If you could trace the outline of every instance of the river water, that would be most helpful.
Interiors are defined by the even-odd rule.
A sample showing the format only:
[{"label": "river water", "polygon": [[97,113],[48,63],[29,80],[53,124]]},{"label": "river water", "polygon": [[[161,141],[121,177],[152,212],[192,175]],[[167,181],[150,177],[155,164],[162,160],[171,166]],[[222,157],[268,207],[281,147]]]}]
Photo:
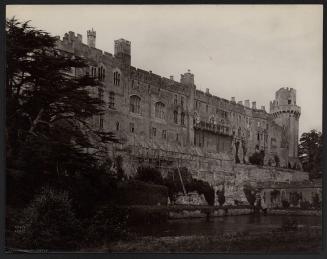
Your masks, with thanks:
[{"label": "river water", "polygon": [[223,233],[236,232],[255,232],[255,233],[269,231],[275,229],[281,228],[281,227],[286,218],[296,220],[297,224],[299,228],[321,228],[321,217],[317,216],[296,216],[274,215],[261,216],[247,215],[238,215],[240,216],[212,217],[208,223],[205,218],[177,219],[167,221],[169,222],[153,225],[144,225],[135,227],[131,230],[142,236],[154,236],[158,237],[169,236],[178,236],[201,235],[215,235]]}]

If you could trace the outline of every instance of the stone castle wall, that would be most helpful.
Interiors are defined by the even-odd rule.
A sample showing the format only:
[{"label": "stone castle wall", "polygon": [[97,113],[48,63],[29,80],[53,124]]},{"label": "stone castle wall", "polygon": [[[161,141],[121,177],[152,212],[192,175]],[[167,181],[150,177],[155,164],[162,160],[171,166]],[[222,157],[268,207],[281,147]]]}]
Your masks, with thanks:
[{"label": "stone castle wall", "polygon": [[[276,155],[280,161],[280,166],[296,166],[298,161],[294,154],[294,142],[297,142],[298,132],[298,128],[296,121],[285,128],[283,122],[289,119],[282,119],[288,114],[286,109],[285,116],[266,112],[264,107],[258,110],[254,102],[251,108],[248,101],[236,103],[234,98],[230,101],[210,94],[209,89],[205,92],[199,91],[194,83],[194,75],[189,71],[181,76],[180,82],[157,75],[151,72],[136,68],[131,65],[130,43],[122,39],[115,42],[115,51],[114,55],[95,48],[95,35],[93,31],[89,46],[83,43],[81,35],[70,32],[57,41],[57,48],[66,55],[74,55],[84,57],[89,64],[88,68],[73,70],[71,76],[88,74],[96,78],[103,72],[104,76],[98,79],[104,83],[94,94],[102,98],[106,106],[105,112],[101,115],[93,117],[91,121],[94,128],[101,130],[114,132],[124,143],[124,148],[131,148],[135,150],[160,150],[164,153],[172,153],[175,158],[191,156],[199,158],[185,160],[195,168],[199,168],[197,175],[206,172],[208,178],[213,177],[210,172],[222,170],[219,163],[232,164],[236,161],[241,163],[248,163],[249,158],[252,154],[261,150],[265,152],[265,165],[274,162]],[[210,167],[218,167],[213,170],[203,170],[206,164]],[[158,103],[162,104],[163,110],[158,113],[157,109]],[[291,101],[295,102],[295,95],[292,91]],[[276,94],[276,103],[281,97]],[[274,110],[279,104],[274,103]],[[290,140],[285,144],[285,138]]]}]

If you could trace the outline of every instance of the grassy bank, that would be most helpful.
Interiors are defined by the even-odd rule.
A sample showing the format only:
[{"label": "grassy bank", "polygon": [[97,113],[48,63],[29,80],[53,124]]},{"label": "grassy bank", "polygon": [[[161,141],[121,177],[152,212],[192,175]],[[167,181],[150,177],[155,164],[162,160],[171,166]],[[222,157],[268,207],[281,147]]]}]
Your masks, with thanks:
[{"label": "grassy bank", "polygon": [[268,233],[257,234],[243,233],[232,233],[210,236],[189,236],[167,237],[153,238],[155,237],[143,237],[126,241],[121,241],[107,244],[98,250],[112,252],[218,252],[222,253],[237,252],[251,252],[260,253],[283,252],[287,253],[310,252],[318,252],[321,248],[321,234],[320,230],[314,230],[291,231],[276,231]]}]

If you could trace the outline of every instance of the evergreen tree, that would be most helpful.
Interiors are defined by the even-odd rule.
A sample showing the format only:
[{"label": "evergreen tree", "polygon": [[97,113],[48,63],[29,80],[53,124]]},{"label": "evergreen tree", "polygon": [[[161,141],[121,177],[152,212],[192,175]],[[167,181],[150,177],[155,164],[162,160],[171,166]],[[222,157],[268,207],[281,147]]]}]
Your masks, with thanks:
[{"label": "evergreen tree", "polygon": [[304,133],[302,135],[300,139],[299,147],[298,149],[299,157],[303,166],[303,170],[309,172],[310,174],[310,178],[317,178],[321,177],[322,167],[322,148],[323,142],[322,137],[322,133],[315,130],[311,130],[310,132]]},{"label": "evergreen tree", "polygon": [[[6,68],[6,143],[7,167],[18,169],[36,174],[67,175],[77,172],[85,172],[93,170],[97,165],[99,157],[97,156],[104,148],[98,143],[115,140],[111,132],[96,132],[89,123],[91,117],[102,112],[103,101],[89,93],[101,85],[99,81],[86,75],[85,68],[88,66],[86,60],[68,53],[63,53],[56,48],[57,39],[46,32],[31,27],[28,22],[20,22],[13,18],[6,21],[6,55],[7,59]],[[72,75],[71,71],[79,72]]]}]

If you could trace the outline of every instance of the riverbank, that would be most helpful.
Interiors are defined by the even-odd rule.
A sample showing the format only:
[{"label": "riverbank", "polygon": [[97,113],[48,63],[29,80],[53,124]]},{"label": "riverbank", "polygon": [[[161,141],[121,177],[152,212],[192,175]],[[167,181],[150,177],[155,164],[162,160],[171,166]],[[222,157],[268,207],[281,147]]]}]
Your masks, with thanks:
[{"label": "riverbank", "polygon": [[219,234],[218,235],[200,236],[190,235],[192,236],[176,236],[158,237],[148,236],[130,240],[111,243],[105,245],[98,251],[113,252],[162,252],[166,253],[175,252],[205,252],[228,253],[235,252],[248,253],[252,252],[259,253],[284,252],[290,253],[307,252],[319,252],[321,248],[321,229],[304,229],[306,230],[286,231],[271,231],[268,233],[259,233],[239,232]]},{"label": "riverbank", "polygon": [[[171,219],[196,218],[203,218],[208,216],[208,213],[210,213],[210,217],[231,216],[244,215],[248,215],[253,214],[253,210],[250,205],[228,206],[215,206],[193,205],[176,205],[174,206],[168,206],[168,218]],[[321,216],[321,210],[315,209],[287,208],[289,209],[277,208],[271,208],[267,210],[269,215],[276,215],[299,216]]]}]

